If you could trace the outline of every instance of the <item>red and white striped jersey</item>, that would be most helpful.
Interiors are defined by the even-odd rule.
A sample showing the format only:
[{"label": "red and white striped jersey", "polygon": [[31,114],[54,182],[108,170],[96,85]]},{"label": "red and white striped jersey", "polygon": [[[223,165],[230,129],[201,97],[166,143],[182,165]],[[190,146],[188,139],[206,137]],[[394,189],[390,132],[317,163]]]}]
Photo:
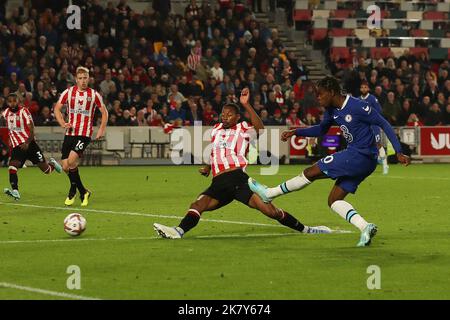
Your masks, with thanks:
[{"label": "red and white striped jersey", "polygon": [[84,91],[79,91],[77,86],[72,86],[64,91],[61,95],[58,102],[66,106],[66,114],[68,114],[68,123],[72,124],[72,128],[66,129],[66,135],[71,136],[80,136],[91,137],[93,132],[93,124],[95,111],[95,107],[100,108],[103,103],[101,95],[95,89],[88,88]]},{"label": "red and white striped jersey", "polygon": [[19,106],[16,112],[11,111],[9,107],[3,111],[2,116],[6,119],[8,128],[8,133],[11,147],[14,148],[21,144],[26,142],[30,135],[29,125],[34,123],[30,112],[26,107]]},{"label": "red and white striped jersey", "polygon": [[249,125],[245,120],[228,129],[223,128],[223,123],[216,124],[213,128],[211,135],[212,139],[212,146],[210,158],[210,163],[213,173],[213,177],[226,170],[232,168],[242,168],[245,172],[245,169],[248,164],[247,156],[249,148],[250,134],[249,130],[253,129],[253,126]]}]

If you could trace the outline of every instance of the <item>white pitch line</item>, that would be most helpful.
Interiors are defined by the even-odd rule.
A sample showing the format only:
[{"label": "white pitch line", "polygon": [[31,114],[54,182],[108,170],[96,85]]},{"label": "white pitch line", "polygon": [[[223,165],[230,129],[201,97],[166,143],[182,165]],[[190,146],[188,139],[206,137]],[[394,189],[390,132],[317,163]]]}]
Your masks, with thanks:
[{"label": "white pitch line", "polygon": [[[83,241],[124,241],[147,240],[152,240],[161,239],[161,237],[156,236],[154,237],[133,237],[125,238],[127,237],[105,238],[78,238],[56,239],[47,239],[25,240],[8,240],[0,241],[0,245],[3,244],[9,244],[32,243],[46,243],[65,242],[72,241],[72,244]],[[187,239],[229,238],[245,238],[268,237],[286,236],[297,235],[304,235],[309,236],[317,234],[304,234],[297,232],[290,232],[288,233],[267,233],[259,234],[261,233],[245,234],[226,234],[208,235],[204,235],[188,237]],[[332,230],[332,233],[335,234],[354,233],[352,231],[344,230]]]},{"label": "white pitch line", "polygon": [[12,283],[0,282],[0,287],[1,287],[25,291],[36,293],[63,298],[73,299],[78,300],[101,300],[101,299],[90,297],[78,295],[70,294],[62,292],[52,291],[43,289],[24,286],[17,285]]},{"label": "white pitch line", "polygon": [[[184,217],[169,215],[147,214],[148,213],[131,212],[123,211],[123,212],[107,210],[85,209],[80,208],[44,206],[38,205],[27,204],[13,203],[1,202],[0,200],[0,204],[11,206],[15,206],[35,208],[48,209],[61,210],[77,212],[81,212],[104,213],[121,215],[138,216],[151,217],[156,218],[160,218],[175,219],[180,220]],[[210,222],[223,223],[234,224],[255,226],[274,227],[285,227],[281,225],[249,222],[235,221],[229,220],[209,219],[205,219],[201,218],[201,222]]]}]

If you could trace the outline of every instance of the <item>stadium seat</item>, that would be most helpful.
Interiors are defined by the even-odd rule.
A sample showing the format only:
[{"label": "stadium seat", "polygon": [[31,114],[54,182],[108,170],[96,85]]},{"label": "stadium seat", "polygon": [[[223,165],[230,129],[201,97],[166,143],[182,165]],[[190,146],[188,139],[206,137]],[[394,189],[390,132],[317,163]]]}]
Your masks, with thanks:
[{"label": "stadium seat", "polygon": [[407,14],[406,11],[398,10],[395,10],[391,11],[391,13],[390,18],[393,19],[406,19]]},{"label": "stadium seat", "polygon": [[385,19],[381,21],[383,22],[382,23],[383,29],[396,29],[397,27],[397,22],[396,24],[395,20],[389,19]]},{"label": "stadium seat", "polygon": [[314,21],[314,29],[319,29],[323,28],[327,29],[328,27],[328,20],[326,19],[317,19],[315,20]]},{"label": "stadium seat", "polygon": [[335,15],[334,16],[335,18],[344,19],[348,18],[351,12],[351,10],[348,10],[340,9],[335,11]]},{"label": "stadium seat", "polygon": [[421,21],[422,20],[423,12],[421,11],[407,11],[407,20],[417,20]]},{"label": "stadium seat", "polygon": [[407,37],[409,35],[407,30],[401,29],[392,29],[391,31],[390,29],[390,34],[388,34],[392,37]]},{"label": "stadium seat", "polygon": [[428,11],[423,13],[423,18],[429,20],[443,20],[445,19],[444,12],[436,11]]},{"label": "stadium seat", "polygon": [[356,29],[357,27],[357,20],[355,19],[347,19],[345,20],[344,20],[343,24],[343,28],[352,29]]},{"label": "stadium seat", "polygon": [[335,1],[325,1],[324,4],[324,9],[331,10],[336,10],[337,8],[337,2]]},{"label": "stadium seat", "polygon": [[368,37],[370,38],[363,39],[363,44],[362,42],[363,47],[371,48],[376,47],[376,39],[372,37]]},{"label": "stadium seat", "polygon": [[294,20],[297,21],[311,21],[312,15],[312,11],[310,10],[295,10],[294,16]]},{"label": "stadium seat", "polygon": [[347,59],[350,57],[350,52],[348,47],[333,47],[330,49],[330,53],[332,57],[338,55],[342,58]]},{"label": "stadium seat", "polygon": [[419,57],[422,52],[426,52],[424,53],[428,54],[428,48],[417,48],[414,47],[410,48],[410,53],[416,56],[417,57]]},{"label": "stadium seat", "polygon": [[420,29],[425,30],[433,30],[433,21],[431,20],[422,20],[420,23]]},{"label": "stadium seat", "polygon": [[405,39],[402,39],[401,44],[402,47],[413,48],[415,47],[415,42],[414,38],[409,38]]},{"label": "stadium seat", "polygon": [[124,151],[124,134],[122,130],[116,131],[108,130],[106,133],[106,150],[116,152],[120,151]]},{"label": "stadium seat", "polygon": [[313,13],[313,20],[318,19],[328,19],[330,16],[330,11],[328,10],[314,10]]},{"label": "stadium seat", "polygon": [[370,51],[372,57],[376,57],[377,55],[378,54],[380,58],[386,59],[384,58],[386,58],[390,55],[391,51],[391,49],[387,47],[379,47],[377,48],[371,48]]},{"label": "stadium seat", "polygon": [[448,50],[448,57],[446,58],[450,59],[450,47]]},{"label": "stadium seat", "polygon": [[447,59],[448,51],[448,49],[446,48],[430,48],[429,51],[431,60],[443,60]]},{"label": "stadium seat", "polygon": [[170,147],[170,135],[166,134],[163,129],[164,128],[156,127],[151,127],[151,138],[150,143],[151,147],[156,146],[157,152],[157,157],[160,158],[165,157],[165,153],[166,147]]},{"label": "stadium seat", "polygon": [[296,0],[295,3],[295,9],[297,10],[301,10],[308,9],[308,0]]},{"label": "stadium seat", "polygon": [[444,38],[445,36],[446,30],[438,29],[432,29],[434,30],[430,30],[429,35],[430,33],[430,37],[439,38]]},{"label": "stadium seat", "polygon": [[333,42],[332,43],[333,47],[343,47],[347,46],[347,38],[345,37],[336,37],[332,38]]},{"label": "stadium seat", "polygon": [[313,41],[318,41],[322,40],[327,37],[327,35],[328,29],[312,29],[312,33],[311,38]]},{"label": "stadium seat", "polygon": [[401,1],[400,8],[400,10],[408,12],[406,11],[412,11],[414,10],[413,3],[405,1]]},{"label": "stadium seat", "polygon": [[450,38],[444,38],[442,39],[441,40],[441,48],[450,48]]},{"label": "stadium seat", "polygon": [[370,38],[370,36],[369,29],[363,29],[357,28],[359,29],[355,29],[355,33],[356,37],[358,37],[360,39],[366,39]]},{"label": "stadium seat", "polygon": [[450,2],[448,1],[444,2],[441,2],[437,4],[437,11],[444,12],[448,12],[446,13],[450,12]]},{"label": "stadium seat", "polygon": [[429,34],[426,30],[418,29],[414,29],[412,30],[411,31],[411,36],[416,37],[428,37],[429,35]]},{"label": "stadium seat", "polygon": [[335,37],[347,37],[352,35],[352,29],[332,29],[331,32],[332,36]]}]

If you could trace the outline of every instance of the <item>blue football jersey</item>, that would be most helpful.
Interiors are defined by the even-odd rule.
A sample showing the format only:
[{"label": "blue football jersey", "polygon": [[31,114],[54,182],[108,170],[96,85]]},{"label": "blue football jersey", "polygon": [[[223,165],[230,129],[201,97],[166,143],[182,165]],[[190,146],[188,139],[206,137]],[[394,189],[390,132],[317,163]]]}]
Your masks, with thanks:
[{"label": "blue football jersey", "polygon": [[364,154],[371,155],[378,155],[378,149],[376,145],[375,134],[371,126],[378,126],[382,128],[391,142],[396,152],[401,152],[401,146],[394,131],[388,122],[382,117],[380,113],[375,110],[365,101],[347,95],[342,107],[340,108],[330,108],[326,109],[322,122],[318,125],[304,129],[300,128],[296,130],[296,136],[320,136],[326,134],[334,122],[339,126],[347,142],[349,148],[353,148]]}]

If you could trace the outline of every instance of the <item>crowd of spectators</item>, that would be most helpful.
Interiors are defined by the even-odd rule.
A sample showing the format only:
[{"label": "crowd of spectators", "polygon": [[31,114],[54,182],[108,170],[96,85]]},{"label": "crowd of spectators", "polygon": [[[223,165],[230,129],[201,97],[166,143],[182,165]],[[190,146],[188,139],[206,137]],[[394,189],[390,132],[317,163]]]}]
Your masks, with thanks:
[{"label": "crowd of spectators", "polygon": [[342,78],[346,90],[353,95],[360,96],[359,89],[362,82],[368,82],[371,93],[375,95],[382,107],[383,115],[394,126],[424,126],[450,125],[450,66],[448,60],[440,61],[430,61],[425,51],[417,56],[410,53],[409,49],[405,50],[403,54],[397,57],[391,52],[388,57],[384,59],[374,56],[370,56],[364,49],[358,53],[357,48],[352,48],[350,58],[342,59],[337,55],[332,58],[328,66],[331,72],[335,75]]},{"label": "crowd of spectators", "polygon": [[90,86],[100,92],[109,111],[109,125],[126,126],[161,126],[168,123],[178,126],[192,125],[197,122],[207,126],[218,123],[222,105],[227,102],[237,102],[242,88],[249,87],[253,105],[266,124],[297,124],[300,120],[313,123],[319,120],[320,113],[314,93],[308,83],[308,70],[294,54],[286,50],[277,29],[271,29],[256,20],[247,3],[229,0],[192,2],[185,8],[184,15],[173,15],[169,0],[153,0],[152,7],[140,12],[134,12],[124,0],[102,6],[98,0],[75,2],[82,9],[81,30],[69,30],[66,25],[68,15],[63,1],[59,2],[60,8],[40,6],[34,1],[23,7],[14,9],[10,15],[0,16],[0,95],[0,108],[6,108],[5,97],[11,92],[17,92],[31,112],[36,125],[56,125],[52,109],[60,93],[67,87],[75,84],[74,71],[80,64],[90,69]]},{"label": "crowd of spectators", "polygon": [[[183,15],[174,14],[169,0],[153,0],[151,7],[141,12],[133,12],[126,0],[110,1],[103,7],[98,0],[77,0],[71,1],[81,7],[81,29],[68,30],[66,7],[69,1],[59,1],[57,6],[49,6],[42,1],[24,1],[24,7],[14,8],[9,15],[1,8],[5,1],[0,2],[0,109],[6,108],[5,97],[11,92],[17,92],[22,99],[22,104],[31,110],[36,126],[57,125],[53,113],[53,107],[60,93],[67,87],[75,84],[74,71],[80,64],[90,69],[90,86],[99,90],[110,113],[108,125],[127,126],[164,126],[167,122],[179,127],[196,124],[211,125],[218,123],[222,105],[227,102],[237,102],[242,88],[249,87],[254,107],[266,125],[311,125],[319,122],[324,112],[318,105],[313,87],[308,79],[308,70],[293,52],[287,51],[277,29],[271,29],[256,20],[247,1],[231,0],[192,2],[186,7]],[[407,52],[399,58],[392,56],[387,59],[371,57],[364,51],[359,53],[354,49],[348,61],[337,56],[330,60],[328,67],[332,73],[342,78],[348,92],[359,96],[359,85],[365,79],[382,105],[384,115],[394,125],[450,125],[450,96],[449,64],[447,60],[434,68],[426,56],[416,57]]]}]

